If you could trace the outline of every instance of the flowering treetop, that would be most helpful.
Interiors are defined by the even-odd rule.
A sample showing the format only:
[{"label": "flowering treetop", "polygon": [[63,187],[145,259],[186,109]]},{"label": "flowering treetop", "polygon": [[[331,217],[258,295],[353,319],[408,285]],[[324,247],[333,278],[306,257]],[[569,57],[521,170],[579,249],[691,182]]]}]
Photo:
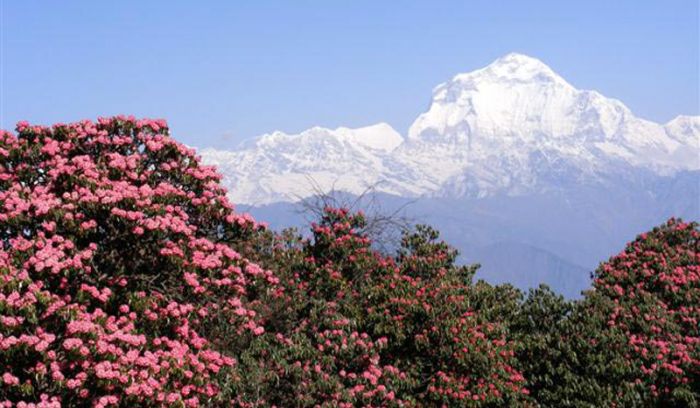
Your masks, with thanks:
[{"label": "flowering treetop", "polygon": [[16,136],[3,130],[0,134],[0,308],[2,315],[0,322],[0,399],[43,406],[138,405],[148,401],[169,405],[196,406],[217,397],[217,378],[236,365],[235,359],[214,350],[199,330],[211,319],[224,319],[243,336],[256,336],[265,331],[250,304],[250,294],[275,289],[276,276],[239,255],[229,243],[262,227],[249,216],[234,212],[213,168],[200,165],[193,151],[170,138],[165,121],[118,117],[45,127],[19,122]]}]

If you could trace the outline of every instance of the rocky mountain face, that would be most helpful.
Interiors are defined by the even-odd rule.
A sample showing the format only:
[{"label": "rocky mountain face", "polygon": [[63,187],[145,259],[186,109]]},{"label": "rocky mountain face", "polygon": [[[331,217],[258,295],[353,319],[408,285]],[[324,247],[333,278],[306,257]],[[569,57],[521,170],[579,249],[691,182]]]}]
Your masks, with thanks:
[{"label": "rocky mountain face", "polygon": [[[416,119],[404,137],[385,123],[357,129],[316,127],[297,134],[269,133],[230,151],[204,149],[200,152],[205,163],[216,165],[223,174],[232,201],[256,208],[276,208],[273,203],[297,202],[320,191],[338,190],[360,195],[370,187],[384,198],[419,200],[419,207],[431,204],[441,209],[437,215],[422,207],[425,219],[448,230],[448,234],[469,257],[494,260],[483,268],[494,282],[522,274],[531,265],[535,277],[573,294],[582,288],[581,270],[592,270],[603,257],[617,251],[615,237],[622,231],[642,231],[671,215],[699,219],[700,116],[680,116],[663,125],[636,117],[623,103],[589,90],[578,90],[538,59],[519,54],[508,54],[482,69],[458,75],[434,88],[430,107]],[[557,221],[570,224],[565,228],[558,228],[540,217],[552,214]],[[533,279],[512,279],[524,287],[535,285]],[[455,211],[478,211],[466,216]],[[575,227],[588,233],[571,233]],[[587,256],[576,255],[575,247]],[[539,209],[547,209],[550,214],[541,214]],[[496,228],[506,229],[506,233],[497,233]]]}]

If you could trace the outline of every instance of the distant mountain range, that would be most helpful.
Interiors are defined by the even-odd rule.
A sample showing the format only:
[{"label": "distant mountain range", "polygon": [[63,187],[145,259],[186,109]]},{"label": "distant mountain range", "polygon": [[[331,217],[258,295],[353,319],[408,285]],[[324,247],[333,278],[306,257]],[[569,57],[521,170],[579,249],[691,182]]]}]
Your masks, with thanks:
[{"label": "distant mountain range", "polygon": [[357,129],[339,128],[334,130],[316,127],[297,134],[279,132],[263,135],[231,151],[200,149],[204,162],[218,166],[232,201],[275,220],[277,226],[300,222],[291,205],[321,190],[337,189],[352,194],[362,194],[370,185],[389,208],[411,200],[407,210],[418,221],[431,223],[443,231],[448,240],[462,250],[465,260],[483,263],[482,277],[493,282],[509,281],[523,288],[545,282],[571,297],[587,286],[589,273],[598,263],[622,248],[624,242],[671,215],[700,220],[700,116],[680,116],[663,125],[635,117],[624,104],[593,91],[576,89],[539,60],[513,52],[482,69],[458,75],[434,88],[430,108],[415,120],[405,137],[385,123]]}]

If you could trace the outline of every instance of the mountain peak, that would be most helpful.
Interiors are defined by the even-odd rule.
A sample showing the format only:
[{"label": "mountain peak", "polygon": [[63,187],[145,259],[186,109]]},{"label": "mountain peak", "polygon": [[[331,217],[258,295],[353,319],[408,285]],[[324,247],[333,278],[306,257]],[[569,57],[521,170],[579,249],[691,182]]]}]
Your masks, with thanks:
[{"label": "mountain peak", "polygon": [[388,152],[393,150],[403,142],[403,137],[386,122],[381,122],[376,124],[364,127],[354,129],[343,127],[336,129],[335,132],[354,144],[359,144],[372,149]]},{"label": "mountain peak", "polygon": [[536,67],[542,69],[550,70],[550,68],[540,60],[534,57],[519,53],[515,52],[511,52],[499,58],[493,62],[490,66],[503,65],[515,65],[519,67],[523,67],[527,66]]},{"label": "mountain peak", "polygon": [[514,82],[521,83],[525,82],[544,83],[557,83],[571,87],[564,79],[557,74],[547,65],[539,59],[518,53],[509,53],[497,59],[487,66],[481,69],[467,73],[459,74],[453,78],[453,82]]},{"label": "mountain peak", "polygon": [[579,118],[590,104],[587,99],[588,95],[577,90],[538,59],[517,53],[509,53],[483,68],[467,73],[460,74],[434,88],[432,103],[428,111],[420,115],[409,130],[408,140],[425,139],[439,140],[462,143],[473,134],[499,137],[516,133],[523,137],[545,131],[558,137],[570,135],[577,126]]}]

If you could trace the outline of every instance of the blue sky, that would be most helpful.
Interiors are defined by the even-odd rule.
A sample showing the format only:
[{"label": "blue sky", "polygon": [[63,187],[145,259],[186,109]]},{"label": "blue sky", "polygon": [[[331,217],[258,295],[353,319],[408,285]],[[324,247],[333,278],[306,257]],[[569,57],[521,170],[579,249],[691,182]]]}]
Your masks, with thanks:
[{"label": "blue sky", "polygon": [[195,146],[233,147],[240,140],[278,129],[294,133],[312,126],[362,126],[385,120],[403,134],[418,114],[428,107],[432,87],[456,74],[482,67],[503,54],[514,51],[538,57],[578,88],[595,89],[628,105],[639,116],[664,123],[678,114],[700,114],[699,18],[698,1],[493,1],[359,1],[345,2],[299,1],[292,2],[252,1],[231,2],[151,1],[2,1],[0,28],[2,32],[0,107],[0,128],[12,129],[18,120],[47,124],[121,113],[168,119],[175,138]]}]

